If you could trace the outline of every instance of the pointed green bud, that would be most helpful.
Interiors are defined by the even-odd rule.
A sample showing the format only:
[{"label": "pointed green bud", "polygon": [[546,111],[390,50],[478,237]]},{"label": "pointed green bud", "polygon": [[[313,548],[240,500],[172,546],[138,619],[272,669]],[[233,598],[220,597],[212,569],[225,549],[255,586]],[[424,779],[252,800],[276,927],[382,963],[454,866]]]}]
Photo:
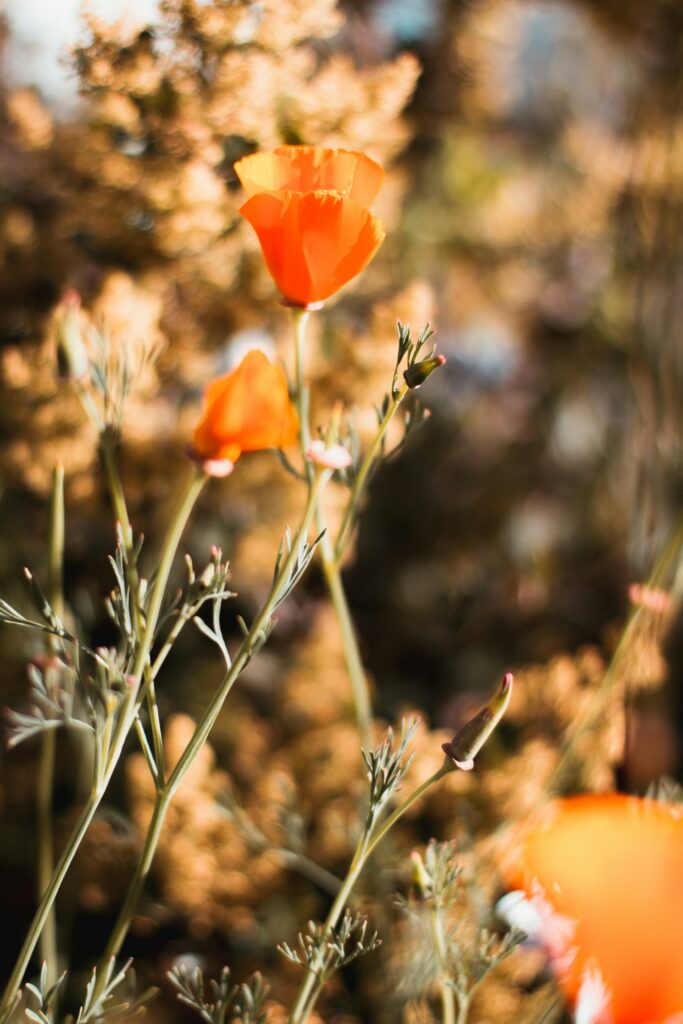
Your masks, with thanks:
[{"label": "pointed green bud", "polygon": [[57,357],[59,372],[65,378],[73,380],[81,380],[90,370],[90,361],[83,337],[80,307],[80,296],[71,288],[65,295],[58,311],[56,327],[57,345]]},{"label": "pointed green bud", "polygon": [[446,360],[444,356],[436,354],[430,357],[414,363],[405,370],[403,375],[405,381],[409,388],[414,389],[419,388],[429,377],[436,369],[445,364]]},{"label": "pointed green bud", "polygon": [[513,673],[506,673],[500,689],[487,705],[478,712],[456,735],[449,743],[441,745],[444,752],[457,768],[468,771],[474,767],[474,758],[486,742],[502,718],[509,704],[513,681]]},{"label": "pointed green bud", "polygon": [[411,872],[413,885],[418,896],[423,899],[430,895],[432,891],[433,882],[421,856],[417,851],[412,851],[411,856]]}]

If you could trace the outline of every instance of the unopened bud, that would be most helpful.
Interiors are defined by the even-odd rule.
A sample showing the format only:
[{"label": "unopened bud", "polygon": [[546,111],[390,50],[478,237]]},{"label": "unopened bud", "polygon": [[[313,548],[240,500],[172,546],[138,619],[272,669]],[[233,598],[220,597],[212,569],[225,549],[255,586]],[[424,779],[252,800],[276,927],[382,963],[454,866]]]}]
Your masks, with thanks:
[{"label": "unopened bud", "polygon": [[56,326],[57,346],[57,356],[59,372],[63,377],[74,380],[80,380],[89,372],[90,362],[86,347],[83,340],[80,301],[79,295],[74,290],[69,290],[65,295],[58,310]]},{"label": "unopened bud", "polygon": [[446,360],[442,354],[434,355],[411,365],[403,372],[404,379],[409,388],[414,389],[419,388],[429,377],[436,369],[445,364]]},{"label": "unopened bud", "polygon": [[432,889],[432,879],[427,870],[420,854],[416,851],[412,851],[411,856],[412,878],[412,882],[418,896],[424,898],[430,894]]},{"label": "unopened bud", "polygon": [[500,689],[490,702],[475,715],[456,735],[449,743],[443,744],[442,748],[447,756],[461,770],[471,770],[474,766],[474,758],[486,742],[502,718],[509,704],[514,676],[507,672]]}]

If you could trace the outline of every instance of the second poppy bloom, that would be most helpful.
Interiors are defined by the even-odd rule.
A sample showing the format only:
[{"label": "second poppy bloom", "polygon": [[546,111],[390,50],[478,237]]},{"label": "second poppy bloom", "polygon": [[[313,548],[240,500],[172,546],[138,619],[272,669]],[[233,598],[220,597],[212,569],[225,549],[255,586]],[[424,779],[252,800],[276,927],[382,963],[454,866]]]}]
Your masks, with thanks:
[{"label": "second poppy bloom", "polygon": [[206,391],[204,413],[194,432],[193,441],[193,456],[204,464],[213,475],[225,475],[243,452],[291,446],[297,442],[299,425],[297,415],[289,397],[286,375],[280,366],[271,364],[260,350],[251,350],[235,370],[210,384]]},{"label": "second poppy bloom", "polygon": [[542,939],[546,942],[560,980],[578,1012],[576,1018],[596,1024],[669,1024],[683,1019],[683,964],[683,820],[675,807],[621,795],[581,797],[557,802],[554,817],[544,826],[533,830],[525,839],[520,875],[513,881],[522,883],[539,911]]},{"label": "second poppy bloom", "polygon": [[381,186],[384,173],[380,167],[362,154],[319,147],[291,146],[277,149],[271,153],[257,153],[238,162],[235,169],[249,196],[240,211],[257,233],[268,269],[286,300],[293,305],[303,307],[324,301],[364,269],[376,253],[384,238],[383,224],[366,209]]}]

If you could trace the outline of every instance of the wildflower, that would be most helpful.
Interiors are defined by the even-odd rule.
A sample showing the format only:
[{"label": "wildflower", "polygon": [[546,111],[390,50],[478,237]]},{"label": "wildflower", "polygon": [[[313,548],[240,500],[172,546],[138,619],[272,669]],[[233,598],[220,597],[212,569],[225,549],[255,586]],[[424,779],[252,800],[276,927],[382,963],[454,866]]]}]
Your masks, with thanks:
[{"label": "wildflower", "polygon": [[366,209],[381,186],[384,174],[381,168],[363,154],[317,147],[284,146],[270,153],[255,154],[238,162],[234,167],[249,197],[239,210],[256,231],[268,269],[286,301],[292,305],[304,308],[314,306],[328,298],[364,269],[374,256],[385,237],[382,223]]},{"label": "wildflower", "polygon": [[319,190],[334,191],[351,199],[366,207],[370,206],[383,184],[385,173],[381,167],[364,154],[358,152],[314,146],[283,145],[268,153],[256,153],[243,158],[233,166],[248,197],[264,192],[284,190],[301,193]]},{"label": "wildflower", "polygon": [[[586,796],[560,801],[550,823],[531,832],[525,839],[519,880],[538,906],[538,892],[554,912],[542,919],[541,934],[551,953],[553,965],[579,1019],[612,1024],[663,1024],[683,1012],[683,947],[681,925],[683,918],[683,821],[672,806],[615,794],[604,796]],[[572,929],[561,931],[552,927],[552,920],[572,922]]]},{"label": "wildflower", "polygon": [[210,475],[223,476],[231,472],[235,462],[243,452],[285,447],[295,443],[298,435],[298,418],[289,397],[286,375],[281,367],[270,363],[266,356],[258,350],[251,350],[234,371],[210,384],[206,391],[204,413],[194,432],[193,455]]}]

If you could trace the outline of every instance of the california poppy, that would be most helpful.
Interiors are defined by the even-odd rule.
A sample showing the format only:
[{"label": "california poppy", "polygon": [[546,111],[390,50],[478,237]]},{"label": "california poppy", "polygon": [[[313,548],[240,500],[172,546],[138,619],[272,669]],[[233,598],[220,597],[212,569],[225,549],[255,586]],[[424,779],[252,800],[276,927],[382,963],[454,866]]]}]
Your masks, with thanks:
[{"label": "california poppy", "polygon": [[557,802],[552,819],[544,826],[535,828],[525,838],[519,879],[540,909],[541,934],[550,949],[560,981],[572,1002],[593,1001],[594,1011],[581,1018],[603,1024],[665,1024],[683,1013],[683,820],[680,808],[616,794],[604,796],[585,796]]},{"label": "california poppy", "polygon": [[289,397],[286,375],[280,366],[271,364],[260,350],[251,350],[235,370],[210,384],[206,391],[204,413],[194,432],[193,453],[201,462],[233,464],[243,452],[284,447],[295,444],[298,436],[298,417]]},{"label": "california poppy", "polygon": [[286,300],[296,306],[304,307],[326,300],[366,267],[385,238],[382,224],[366,207],[381,186],[383,171],[362,154],[312,147],[282,147],[272,153],[258,154],[245,158],[235,166],[249,196],[240,211],[257,233],[268,269]]},{"label": "california poppy", "polygon": [[248,198],[260,192],[284,190],[298,192],[306,192],[318,190],[334,191],[346,196],[366,207],[370,206],[383,184],[385,173],[380,166],[364,154],[359,152],[315,146],[283,145],[268,153],[259,152],[243,158],[233,166]]}]

